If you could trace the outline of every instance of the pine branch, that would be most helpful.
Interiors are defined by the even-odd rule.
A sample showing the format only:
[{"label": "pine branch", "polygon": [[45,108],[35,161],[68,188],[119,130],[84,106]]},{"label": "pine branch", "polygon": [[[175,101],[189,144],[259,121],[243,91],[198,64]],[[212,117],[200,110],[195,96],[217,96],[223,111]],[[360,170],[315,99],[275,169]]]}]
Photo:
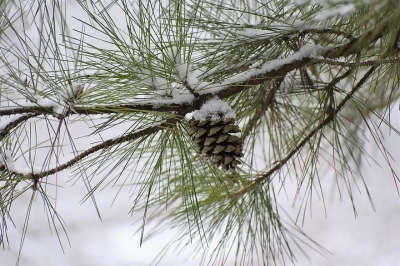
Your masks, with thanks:
[{"label": "pine branch", "polygon": [[257,108],[252,116],[244,127],[242,131],[242,140],[245,140],[249,135],[252,129],[253,129],[257,126],[257,122],[261,119],[264,112],[269,108],[271,104],[274,100],[275,95],[285,77],[281,77],[277,79],[276,78],[275,83],[272,87],[265,95],[266,95],[260,102],[258,108]]},{"label": "pine branch", "polygon": [[384,23],[377,25],[372,29],[353,39],[348,43],[344,45],[338,46],[337,48],[333,49],[325,54],[325,57],[333,59],[341,57],[346,57],[352,55],[359,54],[362,50],[366,48],[370,45],[374,43],[385,35],[389,32],[390,26],[393,21],[393,18],[386,19]]},{"label": "pine branch", "polygon": [[20,124],[28,120],[37,116],[39,115],[37,114],[29,114],[25,115],[8,123],[8,124],[4,126],[0,132],[0,139],[4,137],[9,134],[12,129],[17,127]]},{"label": "pine branch", "polygon": [[[226,247],[236,249],[236,263],[258,262],[262,264],[279,263],[280,257],[295,258],[289,243],[292,233],[279,215],[272,179],[298,160],[302,171],[296,177],[311,184],[319,176],[318,162],[325,144],[332,148],[333,160],[352,175],[352,162],[357,162],[352,153],[349,161],[338,136],[345,138],[343,145],[350,151],[362,146],[359,141],[346,136],[361,131],[361,127],[354,129],[342,122],[343,113],[353,107],[350,102],[361,105],[359,116],[374,113],[370,109],[388,107],[398,96],[398,74],[399,10],[360,3],[355,13],[316,19],[337,4],[327,3],[304,7],[290,1],[263,3],[259,1],[171,1],[166,8],[162,1],[139,2],[118,1],[105,5],[99,1],[79,2],[78,7],[88,15],[88,19],[76,19],[83,27],[69,34],[66,7],[58,0],[49,4],[45,1],[32,1],[37,5],[28,10],[34,17],[24,16],[27,10],[21,4],[17,12],[23,27],[22,33],[8,14],[4,14],[10,34],[0,40],[1,61],[6,71],[0,78],[1,101],[0,118],[10,115],[22,116],[2,127],[0,134],[7,142],[1,150],[0,175],[5,184],[1,187],[0,244],[7,237],[5,227],[13,201],[29,189],[29,184],[22,193],[15,187],[25,181],[33,182],[31,188],[40,192],[46,205],[51,205],[44,178],[75,166],[88,191],[86,198],[94,197],[94,192],[112,175],[112,180],[106,185],[131,185],[135,196],[133,210],[143,210],[142,235],[151,208],[167,203],[158,209],[167,207],[173,224],[189,229],[191,243],[199,236],[202,245],[226,229],[222,239],[217,240],[219,247],[212,252],[216,263],[225,262]],[[202,108],[205,103],[216,96],[223,99],[239,122],[243,122],[242,139],[249,139],[245,151],[251,154],[242,161],[243,168],[236,172],[221,172],[193,150],[195,145],[184,116]],[[94,130],[85,137],[100,137],[102,142],[89,148],[77,149],[71,124],[77,121],[85,125],[85,130]],[[261,152],[269,165],[261,171],[256,170],[259,153],[257,142],[269,139],[273,143],[267,143]],[[120,125],[130,127],[124,134],[104,140],[100,133]],[[59,163],[66,141],[73,152],[73,158]],[[41,169],[33,166],[40,158],[39,152],[44,147],[49,151]],[[362,79],[344,88],[337,84],[352,75]],[[32,169],[16,169],[10,156],[31,165]],[[48,135],[34,136],[42,122],[47,127]],[[115,10],[124,15],[126,25],[121,25],[113,16]],[[32,196],[23,231],[24,240],[33,200]],[[376,83],[366,90],[362,89],[367,80],[376,78]],[[72,86],[73,81],[83,82],[80,92]],[[29,24],[38,36],[27,36]],[[31,82],[20,78],[30,72]],[[300,187],[311,193],[311,188],[300,183]],[[99,125],[91,121],[93,117],[103,122]],[[211,120],[202,130],[210,130]],[[56,167],[48,166],[56,158]],[[48,178],[50,184],[58,182],[53,178]],[[388,154],[382,149],[390,167]],[[375,96],[377,104],[370,106]],[[336,141],[329,139],[332,132]],[[310,148],[303,158],[308,143]],[[381,120],[391,126],[381,115]],[[58,13],[61,21],[58,29]],[[30,102],[24,106],[23,100]]]},{"label": "pine branch", "polygon": [[[112,113],[112,114],[132,112],[142,112],[154,110],[156,108],[157,112],[163,112],[176,113],[182,116],[197,109],[207,100],[214,96],[214,92],[200,94],[196,93],[194,101],[185,105],[164,105],[157,107],[150,103],[140,104],[122,104],[118,106],[108,106],[108,105],[92,107],[76,106],[70,106],[62,115],[63,119],[68,116],[77,114],[81,115],[102,114]],[[289,62],[264,73],[252,77],[244,82],[228,85],[226,89],[222,89],[216,94],[221,98],[226,98],[238,93],[252,86],[258,85],[272,79],[277,78],[282,82],[283,78],[288,72],[301,68],[314,61],[313,56],[304,56],[303,58]],[[123,137],[107,141],[93,147],[60,166],[50,170],[37,174],[32,174],[28,177],[34,180],[38,180],[43,177],[59,172],[73,165],[87,156],[97,151],[123,142],[132,140],[148,134],[143,132],[149,132],[148,135],[157,131],[162,127],[153,127],[139,133],[135,133],[129,134]],[[5,115],[25,113],[36,113],[24,116],[21,121],[35,117],[40,114],[51,114],[55,115],[52,107],[46,107],[39,106],[35,107],[28,107],[14,108],[0,111],[0,115]],[[260,116],[257,112],[249,124],[244,130],[244,137],[246,137],[255,121],[252,121]],[[277,87],[270,92],[266,106],[272,101]],[[334,79],[329,87],[331,88],[341,79]],[[194,92],[188,83],[184,84],[193,94]],[[359,64],[349,64],[348,66],[353,67]],[[320,63],[325,63],[328,61],[323,60],[319,60]],[[375,66],[378,62],[372,61]],[[12,174],[21,175],[18,172]],[[5,134],[10,131],[4,131]]]},{"label": "pine branch", "polygon": [[32,173],[27,175],[13,171],[8,171],[6,166],[0,166],[0,171],[7,171],[11,175],[19,176],[23,179],[29,179],[33,180],[35,185],[42,178],[59,172],[64,170],[74,165],[86,157],[98,151],[102,150],[109,149],[114,146],[119,144],[137,139],[157,132],[166,128],[173,127],[179,119],[168,119],[167,121],[155,126],[149,127],[139,131],[134,132],[118,137],[104,141],[97,145],[92,147],[77,155],[72,159],[65,163],[49,170],[34,174]]},{"label": "pine branch", "polygon": [[309,64],[325,64],[333,66],[353,67],[354,66],[380,66],[390,64],[398,64],[400,63],[400,59],[393,59],[373,60],[369,60],[357,62],[353,63],[354,62],[348,62],[340,61],[325,59],[313,59],[311,63]]},{"label": "pine branch", "polygon": [[[305,136],[301,142],[297,144],[295,148],[284,158],[278,162],[274,162],[275,166],[263,174],[258,177],[248,185],[238,191],[231,196],[233,200],[235,200],[250,191],[254,188],[265,183],[266,182],[270,182],[271,176],[276,172],[282,169],[283,166],[296,154],[303,148],[305,144],[322,129],[333,121],[337,115],[349,101],[353,96],[361,87],[368,79],[373,73],[377,67],[375,66],[370,68],[367,72],[338,105],[332,113],[328,116]],[[337,82],[345,76],[349,76],[352,70],[349,70],[341,77],[337,80]]]}]

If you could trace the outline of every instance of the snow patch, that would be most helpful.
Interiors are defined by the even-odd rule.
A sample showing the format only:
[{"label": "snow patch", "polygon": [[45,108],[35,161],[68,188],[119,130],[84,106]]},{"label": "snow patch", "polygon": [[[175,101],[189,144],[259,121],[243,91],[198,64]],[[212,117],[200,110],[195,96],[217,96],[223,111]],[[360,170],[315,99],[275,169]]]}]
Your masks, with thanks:
[{"label": "snow patch", "polygon": [[[3,149],[5,150],[0,154],[0,166],[2,166],[6,167],[8,171],[24,175],[33,174],[38,174],[44,171],[42,166],[23,167],[17,164],[14,160],[12,153],[12,151],[7,149]],[[0,147],[3,146],[3,142],[0,141]],[[53,166],[54,169],[58,166]]]},{"label": "snow patch", "polygon": [[200,110],[196,111],[193,116],[194,119],[200,121],[204,121],[208,119],[210,119],[210,121],[214,121],[218,119],[222,116],[223,121],[224,120],[230,118],[236,118],[235,114],[229,104],[223,101],[216,97],[212,99],[203,104]]},{"label": "snow patch", "polygon": [[11,150],[5,149],[3,154],[0,155],[0,166],[4,166],[10,171],[15,171],[16,169],[13,158]]},{"label": "snow patch", "polygon": [[325,20],[331,17],[338,16],[343,16],[350,15],[356,12],[357,10],[356,6],[353,4],[348,4],[344,5],[341,5],[337,7],[324,10],[322,10],[318,13],[316,14],[315,19],[320,21]]},{"label": "snow patch", "polygon": [[259,29],[253,28],[245,28],[243,29],[237,30],[233,32],[235,35],[244,37],[261,38],[265,38],[266,36],[270,37],[279,35],[277,33],[270,30]]},{"label": "snow patch", "polygon": [[201,76],[206,72],[204,70],[196,69],[195,70],[193,66],[189,66],[184,64],[185,65],[181,65],[177,66],[177,70],[179,73],[181,80],[182,81],[186,81],[189,86],[192,90],[197,91],[202,89],[205,88],[211,84],[200,80],[202,80]]},{"label": "snow patch", "polygon": [[[60,115],[63,115],[66,109],[65,106],[66,102],[62,104],[57,102],[52,99],[43,97],[38,95],[34,96],[34,97],[38,106],[52,108],[54,112]],[[23,105],[26,106],[30,106],[28,105]]]},{"label": "snow patch", "polygon": [[190,67],[186,64],[180,64],[176,66],[176,69],[178,73],[180,80],[182,81],[186,79],[188,71],[190,70]]},{"label": "snow patch", "polygon": [[266,73],[277,69],[283,66],[305,58],[314,58],[318,56],[322,52],[332,49],[332,47],[325,47],[309,44],[307,44],[298,51],[292,55],[286,58],[278,59],[269,61],[256,68],[252,68],[240,73],[234,75],[226,79],[222,82],[218,84],[215,84],[213,88],[208,89],[201,92],[201,94],[213,93],[215,94],[222,90],[226,89],[227,86],[231,86],[233,84],[238,84],[242,83],[255,76],[262,75]]}]

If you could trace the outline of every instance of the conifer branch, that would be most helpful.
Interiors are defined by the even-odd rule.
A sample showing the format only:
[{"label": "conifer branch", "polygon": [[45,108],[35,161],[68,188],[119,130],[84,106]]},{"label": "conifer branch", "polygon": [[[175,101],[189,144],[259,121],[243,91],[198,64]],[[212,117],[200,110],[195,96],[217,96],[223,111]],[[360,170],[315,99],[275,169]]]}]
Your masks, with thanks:
[{"label": "conifer branch", "polygon": [[378,25],[374,28],[353,39],[348,43],[344,45],[339,46],[326,53],[324,56],[328,58],[333,59],[341,57],[346,57],[352,55],[359,54],[361,51],[381,38],[389,32],[390,27],[389,27],[393,20],[393,18],[389,18],[383,23]]},{"label": "conifer branch", "polygon": [[[153,215],[170,217],[167,227],[180,228],[179,246],[190,234],[190,242],[205,243],[202,263],[219,264],[226,262],[228,254],[236,256],[235,264],[279,264],[287,258],[294,262],[293,241],[301,250],[306,246],[319,249],[315,242],[309,242],[297,226],[287,228],[285,218],[281,217],[274,189],[276,176],[283,179],[294,171],[298,184],[295,199],[311,192],[320,174],[319,163],[332,154],[333,168],[346,182],[367,153],[363,146],[365,140],[357,135],[370,132],[392,171],[391,159],[381,141],[379,129],[369,125],[374,115],[390,128],[394,128],[385,112],[398,97],[400,13],[398,8],[359,2],[348,5],[311,1],[309,6],[289,1],[217,1],[170,1],[167,6],[163,1],[115,1],[106,5],[100,1],[80,1],[73,7],[58,1],[33,1],[31,8],[20,4],[0,14],[0,60],[3,64],[0,80],[1,103],[0,114],[1,121],[0,140],[5,140],[0,152],[0,244],[7,240],[7,222],[12,222],[11,211],[14,200],[31,188],[39,191],[46,206],[62,197],[46,187],[47,183],[58,190],[60,184],[54,175],[70,168],[86,186],[88,192],[84,200],[91,197],[97,210],[94,193],[103,185],[121,186],[118,192],[130,185],[135,198],[131,213],[143,211],[141,241],[144,237],[144,228],[153,210],[160,210]],[[32,197],[24,223],[20,248],[24,245],[31,207],[35,204]],[[244,156],[240,170],[234,171],[231,155]],[[87,19],[71,17],[75,8],[87,15]],[[102,140],[91,144],[78,140],[82,133],[86,141],[97,137]],[[207,160],[201,160],[194,147],[200,147]],[[230,134],[239,132],[243,123],[241,139]],[[214,167],[223,165],[228,172],[223,172]],[[357,123],[364,120],[367,131]],[[119,129],[126,126],[130,128],[122,134]],[[114,14],[121,14],[125,19],[116,19]],[[20,79],[29,72],[31,79]],[[214,250],[212,241],[217,239],[218,244]],[[69,23],[73,20],[73,29],[68,31]],[[193,120],[185,120],[192,112]],[[115,135],[103,139],[108,132]],[[43,149],[47,154],[43,163]],[[239,126],[233,122],[238,117]],[[20,162],[31,167],[21,167]]]},{"label": "conifer branch", "polygon": [[[183,85],[188,89],[197,97],[191,104],[181,105],[176,104],[164,105],[157,107],[153,104],[149,103],[141,104],[121,104],[116,106],[102,105],[93,107],[75,106],[68,108],[62,115],[63,118],[72,115],[82,115],[118,113],[153,111],[175,113],[182,115],[197,109],[208,99],[212,97],[214,93],[208,93],[200,95],[194,92],[187,82]],[[281,82],[284,76],[289,72],[303,67],[310,63],[328,63],[334,65],[342,65],[336,61],[330,60],[313,59],[313,57],[309,56],[282,65],[261,75],[254,76],[244,82],[227,86],[227,88],[220,91],[217,94],[221,99],[229,97],[253,86],[261,84],[271,79],[278,78]],[[168,123],[162,125],[149,128],[143,131],[131,133],[122,137],[109,140],[93,147],[78,155],[71,160],[57,167],[41,173],[28,175],[30,179],[37,180],[45,176],[51,175],[69,167],[91,154],[101,149],[105,149],[117,144],[135,139],[142,136],[156,132],[168,124]],[[5,110],[0,110],[0,116],[28,113],[35,113],[20,117],[20,122],[30,119],[40,114],[47,115],[51,114],[57,116],[53,111],[53,107],[31,106],[27,107],[8,108]],[[353,63],[344,64],[342,66],[353,67],[359,65],[371,65],[376,66],[383,63],[393,63],[398,60],[387,60],[383,61],[372,61],[362,62],[357,64]],[[258,111],[249,122],[248,126],[244,130],[244,137],[246,137],[254,124],[254,119],[259,118],[260,114]],[[277,88],[275,85],[270,92],[265,106],[267,108],[272,101]],[[335,84],[341,79],[334,79],[331,84]],[[2,132],[2,135],[7,134],[8,130]],[[21,173],[12,173],[16,175],[23,176]],[[318,128],[314,133],[321,129],[317,127]],[[282,160],[279,165],[282,165]]]},{"label": "conifer branch", "polygon": [[174,126],[178,119],[168,119],[167,121],[155,126],[150,127],[140,130],[118,137],[104,141],[103,142],[88,149],[77,155],[69,161],[51,169],[38,173],[32,173],[27,175],[13,171],[9,171],[6,166],[0,166],[0,171],[6,171],[10,174],[21,177],[23,179],[30,179],[37,183],[39,179],[47,176],[52,175],[59,172],[64,170],[74,165],[86,157],[98,151],[103,150],[109,149],[114,146],[120,144],[153,134],[161,130]]},{"label": "conifer branch", "polygon": [[377,66],[391,64],[400,64],[400,59],[392,59],[372,60],[363,61],[352,63],[354,62],[349,62],[339,61],[327,59],[313,59],[311,63],[309,63],[313,65],[316,64],[325,64],[335,66],[351,67],[356,66]]},{"label": "conifer branch", "polygon": [[[214,92],[202,94],[191,102],[189,102],[185,105],[171,103],[167,102],[163,105],[161,100],[157,104],[149,103],[141,103],[123,104],[125,103],[98,105],[93,107],[76,105],[72,108],[68,108],[63,114],[64,117],[76,114],[82,115],[101,114],[115,114],[119,113],[148,111],[167,112],[172,112],[187,113],[192,111],[199,107],[203,103],[214,96]],[[309,56],[280,66],[263,74],[252,77],[246,81],[229,85],[224,89],[220,90],[216,95],[221,99],[229,97],[253,86],[261,84],[268,80],[284,76],[290,71],[306,66],[314,57]],[[55,107],[35,106],[28,106],[24,107],[18,107],[12,108],[8,107],[2,111],[0,108],[0,116],[29,113],[33,113],[47,115],[54,115],[56,118],[59,114],[54,112]],[[193,89],[187,84],[186,84],[191,92],[194,93]],[[197,92],[194,96],[199,96]]]},{"label": "conifer branch", "polygon": [[11,130],[19,125],[19,124],[24,122],[30,119],[31,118],[38,116],[38,114],[29,114],[22,116],[17,119],[10,122],[5,126],[3,128],[0,132],[0,140],[3,136],[4,138]]},{"label": "conifer branch", "polygon": [[276,79],[270,90],[266,91],[265,96],[260,102],[258,108],[257,108],[252,116],[244,127],[242,131],[242,136],[241,136],[243,141],[248,137],[252,129],[256,127],[257,126],[257,122],[263,117],[263,114],[269,107],[274,100],[275,95],[281,84],[284,79],[284,77],[279,77],[281,78]]},{"label": "conifer branch", "polygon": [[[241,189],[237,192],[231,195],[232,200],[236,200],[242,196],[256,187],[270,181],[273,174],[278,171],[281,170],[284,165],[308,143],[310,139],[318,133],[322,129],[333,121],[339,113],[352,97],[361,87],[368,79],[373,73],[377,67],[373,65],[366,73],[338,105],[332,113],[328,116],[305,136],[302,141],[299,142],[294,149],[281,160],[277,162],[275,162],[273,167],[265,173],[257,177],[248,185]],[[341,79],[346,75],[347,76],[351,73],[351,69],[343,75],[337,79],[337,83]]]}]

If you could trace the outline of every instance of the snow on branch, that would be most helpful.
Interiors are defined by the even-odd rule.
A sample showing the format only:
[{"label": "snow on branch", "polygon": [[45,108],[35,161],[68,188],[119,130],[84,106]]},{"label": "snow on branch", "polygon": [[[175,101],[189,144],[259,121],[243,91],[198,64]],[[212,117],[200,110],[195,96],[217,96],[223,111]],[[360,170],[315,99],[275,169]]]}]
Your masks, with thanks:
[{"label": "snow on branch", "polygon": [[[61,114],[65,116],[73,114],[85,114],[83,115],[112,113],[125,112],[130,109],[134,112],[153,110],[168,112],[173,112],[182,111],[183,106],[196,105],[196,101],[204,102],[208,95],[214,95],[228,89],[231,86],[244,83],[255,77],[265,75],[276,70],[280,70],[286,66],[305,58],[311,59],[332,48],[323,47],[312,45],[306,45],[289,57],[270,61],[264,64],[259,66],[234,75],[219,83],[211,83],[199,81],[198,77],[203,73],[201,70],[192,70],[192,66],[178,66],[180,78],[184,79],[184,85],[190,90],[186,92],[179,90],[172,94],[170,99],[160,98],[131,99],[121,102],[113,102],[104,104],[85,106],[77,104],[73,105],[73,110],[68,106],[57,103],[48,99],[38,99],[37,104],[30,103],[26,106],[4,107],[0,108],[0,116],[25,113],[48,114]],[[292,66],[289,70],[300,67],[307,62],[303,62],[299,65]],[[74,94],[78,93],[81,86],[75,86]],[[195,92],[204,97],[197,100]],[[227,97],[221,94],[219,98]],[[188,110],[189,113],[194,110]]]},{"label": "snow on branch", "polygon": [[200,95],[201,94],[208,94],[210,93],[215,94],[220,92],[224,90],[228,87],[234,84],[241,84],[246,82],[252,78],[264,75],[268,73],[282,68],[287,65],[292,64],[297,61],[304,59],[311,59],[316,57],[327,51],[333,49],[333,47],[325,47],[308,44],[304,46],[298,51],[292,55],[286,58],[278,59],[266,62],[266,63],[256,68],[252,68],[240,73],[234,75],[226,79],[212,88],[201,91]]},{"label": "snow on branch", "polygon": [[[3,153],[1,154],[0,155],[0,167],[4,166],[5,167],[10,171],[15,171],[16,167],[15,166],[14,160],[12,155],[12,151],[5,149]],[[0,146],[3,146],[3,144],[4,143],[0,142]]]},{"label": "snow on branch", "polygon": [[[38,174],[42,172],[43,170],[42,166],[24,167],[20,165],[14,160],[13,155],[11,150],[5,149],[0,153],[0,170],[4,171],[5,170],[6,170],[15,174],[24,176],[32,174]],[[0,141],[0,146],[3,146],[3,142]]]}]

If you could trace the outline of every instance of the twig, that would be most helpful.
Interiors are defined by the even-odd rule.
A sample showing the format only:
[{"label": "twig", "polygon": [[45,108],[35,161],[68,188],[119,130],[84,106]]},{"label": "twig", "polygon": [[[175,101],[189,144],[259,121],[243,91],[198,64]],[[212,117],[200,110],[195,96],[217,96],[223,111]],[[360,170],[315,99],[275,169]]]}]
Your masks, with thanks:
[{"label": "twig", "polygon": [[4,116],[11,115],[19,114],[34,113],[38,115],[41,114],[53,114],[53,108],[49,107],[35,106],[30,106],[28,107],[21,107],[11,108],[7,107],[7,109],[3,110],[2,111],[0,107],[0,116]]},{"label": "twig", "polygon": [[[41,172],[41,173],[25,175],[17,172],[9,172],[12,174],[28,178],[33,180],[36,182],[43,177],[51,175],[66,169],[72,166],[84,158],[100,150],[107,149],[115,145],[134,140],[134,139],[155,133],[167,127],[171,127],[178,119],[168,119],[167,121],[158,125],[151,127],[146,128],[140,131],[133,132],[129,134],[111,139],[110,139],[92,147],[79,154],[72,159],[65,163],[49,170]],[[5,166],[1,166],[0,171],[6,170]]]},{"label": "twig", "polygon": [[18,118],[18,119],[12,121],[4,127],[4,129],[0,131],[0,139],[6,136],[12,129],[16,127],[21,123],[31,118],[38,116],[38,114],[29,114]]},{"label": "twig", "polygon": [[[352,35],[342,31],[328,28],[322,29],[308,28],[310,29],[305,29],[300,31],[298,34],[301,36],[308,34],[333,34],[341,36],[343,36],[351,41],[355,39],[356,38]],[[293,33],[289,34],[292,35]]]},{"label": "twig", "polygon": [[383,36],[388,33],[390,28],[390,24],[393,20],[393,18],[385,20],[387,21],[377,26],[371,30],[366,32],[358,37],[353,39],[348,43],[344,45],[341,45],[331,50],[324,55],[324,56],[332,59],[341,57],[345,57],[351,55],[360,53],[362,49],[367,47],[367,44],[371,44],[374,43]]},{"label": "twig", "polygon": [[282,78],[277,79],[276,84],[274,84],[272,88],[269,90],[267,96],[262,99],[259,107],[257,107],[254,113],[247,123],[242,131],[242,140],[244,140],[247,138],[251,131],[256,125],[257,121],[259,121],[262,117],[263,113],[267,110],[274,99],[275,95],[281,84],[284,78],[285,77],[280,77]]},{"label": "twig", "polygon": [[356,63],[348,62],[338,61],[327,59],[313,59],[311,63],[312,64],[325,64],[339,66],[347,67],[360,66],[377,66],[385,64],[398,64],[400,63],[400,59],[392,59],[376,60],[372,60],[364,61]]},{"label": "twig", "polygon": [[217,93],[218,97],[222,99],[222,98],[226,98],[243,90],[249,88],[247,87],[258,85],[263,83],[268,80],[286,75],[290,71],[300,68],[308,64],[313,58],[305,57],[298,60],[295,60],[287,64],[283,65],[263,74],[256,77],[251,78],[245,82],[237,84],[233,84],[227,87],[228,88]]}]

